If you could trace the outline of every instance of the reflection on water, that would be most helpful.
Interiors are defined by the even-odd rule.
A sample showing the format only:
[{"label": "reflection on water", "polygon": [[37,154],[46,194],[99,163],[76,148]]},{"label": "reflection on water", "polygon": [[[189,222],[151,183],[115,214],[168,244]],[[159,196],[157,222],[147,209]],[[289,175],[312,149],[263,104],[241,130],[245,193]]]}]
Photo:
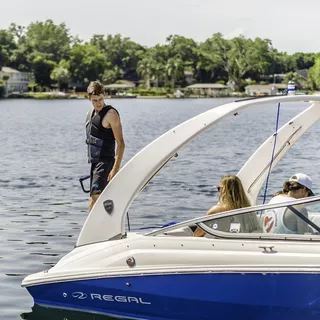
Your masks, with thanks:
[{"label": "reflection on water", "polygon": [[[43,320],[82,319],[80,314],[67,311],[51,310],[35,307],[29,312],[34,302],[25,289],[20,286],[22,279],[27,275],[47,269],[56,264],[64,255],[72,250],[87,215],[88,195],[82,192],[78,177],[88,174],[89,168],[86,158],[84,121],[86,113],[90,106],[87,101],[57,101],[3,100],[0,104],[0,142],[1,146],[0,161],[0,301],[1,319],[18,320],[22,311],[27,319]],[[268,105],[242,112],[236,117],[229,117],[221,122],[179,151],[179,156],[172,159],[164,169],[152,180],[133,204],[129,211],[131,228],[135,230],[148,225],[162,225],[171,221],[180,221],[203,215],[217,199],[216,186],[222,175],[236,173],[255,150],[274,131],[277,105]],[[178,124],[217,105],[230,101],[230,99],[162,100],[120,100],[110,101],[120,111],[126,145],[124,163],[154,139]],[[319,130],[317,126],[305,135],[273,172],[270,181],[269,196],[281,188],[284,180],[297,172],[309,174],[315,182],[314,192],[320,189],[320,173],[314,170],[320,154],[318,146]],[[285,104],[281,110],[280,123],[286,122],[308,104]],[[88,315],[86,319],[109,319],[104,317]]]},{"label": "reflection on water", "polygon": [[[34,305],[31,313],[25,313],[21,314],[21,318],[27,320],[109,320],[120,319],[103,315],[84,312],[73,311],[69,310],[52,308],[42,307],[38,305]],[[128,319],[130,318],[125,318]]]}]

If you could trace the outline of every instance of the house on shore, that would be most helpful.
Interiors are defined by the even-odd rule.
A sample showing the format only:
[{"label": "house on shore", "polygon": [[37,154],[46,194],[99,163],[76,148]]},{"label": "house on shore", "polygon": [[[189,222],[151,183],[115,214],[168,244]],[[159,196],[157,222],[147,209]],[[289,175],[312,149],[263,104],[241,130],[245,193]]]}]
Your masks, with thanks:
[{"label": "house on shore", "polygon": [[185,88],[185,91],[190,91],[194,94],[198,96],[214,97],[219,96],[224,96],[228,94],[230,89],[225,85],[218,83],[195,83],[197,84],[190,85]]},{"label": "house on shore", "polygon": [[115,98],[134,98],[137,96],[129,92],[131,89],[131,91],[135,88],[135,84],[128,81],[124,82],[126,83],[117,83],[106,85],[104,85],[104,88],[107,96]]},{"label": "house on shore", "polygon": [[247,96],[271,96],[276,95],[287,89],[287,84],[278,84],[274,83],[276,84],[269,84],[253,85],[249,85],[245,87],[245,91]]},{"label": "house on shore", "polygon": [[0,79],[4,81],[6,89],[6,95],[15,92],[23,93],[28,91],[28,86],[31,81],[32,77],[33,79],[33,74],[28,72],[21,72],[12,68],[8,67],[2,67],[0,71]]}]

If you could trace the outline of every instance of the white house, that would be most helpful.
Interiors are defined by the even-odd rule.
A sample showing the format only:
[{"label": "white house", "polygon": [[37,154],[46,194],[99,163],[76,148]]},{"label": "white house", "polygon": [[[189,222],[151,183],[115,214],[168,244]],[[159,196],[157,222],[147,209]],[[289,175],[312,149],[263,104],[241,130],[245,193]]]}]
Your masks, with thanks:
[{"label": "white house", "polygon": [[229,89],[227,86],[219,83],[196,83],[198,84],[189,85],[184,89],[189,90],[195,93],[199,96],[207,96],[211,97],[225,95],[228,93]]},{"label": "white house", "polygon": [[9,77],[8,80],[5,80],[6,90],[7,94],[9,94],[13,92],[24,92],[28,91],[28,85],[30,81],[31,81],[33,77],[32,73],[25,72],[21,72],[12,68],[8,67],[3,67],[0,71],[0,77],[1,81],[4,77]]},{"label": "white house", "polygon": [[251,96],[256,96],[273,95],[277,95],[278,93],[287,89],[287,84],[264,84],[260,85],[249,85],[245,87],[245,89],[246,95]]}]

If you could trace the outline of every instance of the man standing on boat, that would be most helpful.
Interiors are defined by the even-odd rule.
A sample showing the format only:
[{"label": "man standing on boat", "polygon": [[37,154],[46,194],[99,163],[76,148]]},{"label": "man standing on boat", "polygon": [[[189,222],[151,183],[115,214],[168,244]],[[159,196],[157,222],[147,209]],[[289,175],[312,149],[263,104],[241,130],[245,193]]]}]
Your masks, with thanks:
[{"label": "man standing on boat", "polygon": [[[86,142],[88,146],[88,162],[91,163],[90,180],[90,195],[91,199],[89,205],[89,213],[101,193],[108,183],[116,174],[119,171],[125,147],[122,130],[122,127],[118,111],[109,105],[106,105],[104,100],[105,94],[103,85],[98,81],[94,81],[89,84],[87,90],[89,99],[93,106],[93,110],[88,112],[86,122],[86,131],[87,137]],[[117,145],[115,149],[115,141]]]}]

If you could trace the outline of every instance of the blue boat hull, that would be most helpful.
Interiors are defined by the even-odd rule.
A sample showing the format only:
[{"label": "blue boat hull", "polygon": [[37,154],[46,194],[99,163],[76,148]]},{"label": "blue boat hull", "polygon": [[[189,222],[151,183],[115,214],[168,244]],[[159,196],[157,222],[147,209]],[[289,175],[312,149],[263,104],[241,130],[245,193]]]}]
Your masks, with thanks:
[{"label": "blue boat hull", "polygon": [[105,278],[91,280],[73,281],[27,287],[36,304],[76,310],[80,310],[124,317],[151,319],[182,319],[186,320],[203,319],[221,319],[225,320],[239,318],[248,320],[252,319],[267,320],[299,320],[320,319],[320,275],[314,274],[245,274],[227,273],[219,274],[210,273],[206,274],[184,274]]}]

